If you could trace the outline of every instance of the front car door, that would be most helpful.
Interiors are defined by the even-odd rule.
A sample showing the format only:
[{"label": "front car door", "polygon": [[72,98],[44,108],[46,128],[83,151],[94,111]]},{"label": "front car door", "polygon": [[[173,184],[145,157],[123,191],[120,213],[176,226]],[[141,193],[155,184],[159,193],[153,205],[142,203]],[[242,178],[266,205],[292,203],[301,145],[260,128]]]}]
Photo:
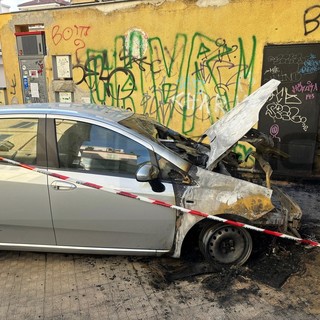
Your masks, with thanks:
[{"label": "front car door", "polygon": [[[55,239],[53,229],[48,195],[47,182],[47,176],[24,168],[9,164],[5,162],[0,162],[0,201],[1,205],[0,220],[0,241],[2,245],[5,243],[37,245],[55,245]],[[9,159],[27,164],[46,168],[45,142],[44,137],[45,119],[44,115],[14,115],[10,116],[0,116],[0,156]]]},{"label": "front car door", "polygon": [[[172,209],[152,205],[144,202],[88,187],[67,181],[62,181],[50,176],[48,182],[54,226],[58,245],[65,246],[92,247],[103,247],[114,253],[129,252],[150,253],[158,250],[167,251],[171,249],[175,233],[176,211]],[[56,172],[71,178],[93,183],[116,190],[124,191],[168,202],[175,203],[173,189],[171,183],[165,183],[165,191],[158,193],[153,192],[148,182],[138,182],[135,178],[135,172],[141,163],[154,161],[154,155],[147,143],[107,125],[91,120],[87,122],[80,121],[75,118],[66,118],[52,117],[48,135],[56,137],[57,153],[58,159],[54,159],[52,168]]]}]

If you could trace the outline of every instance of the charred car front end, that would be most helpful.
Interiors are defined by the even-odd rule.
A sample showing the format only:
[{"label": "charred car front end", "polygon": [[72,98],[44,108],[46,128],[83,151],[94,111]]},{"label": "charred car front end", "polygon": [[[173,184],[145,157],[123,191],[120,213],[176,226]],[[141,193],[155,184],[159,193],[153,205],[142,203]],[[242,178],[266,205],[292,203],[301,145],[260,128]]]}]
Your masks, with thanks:
[{"label": "charred car front end", "polygon": [[[286,156],[274,148],[272,139],[252,127],[257,123],[259,111],[280,82],[273,80],[262,87],[242,102],[206,131],[198,142],[188,138],[149,119],[147,123],[143,119],[140,127],[147,131],[158,143],[176,154],[181,158],[190,163],[190,167],[184,169],[178,175],[171,170],[175,191],[176,202],[179,206],[189,209],[196,209],[211,215],[215,215],[261,227],[268,228],[285,233],[290,233],[297,236],[302,214],[300,207],[287,195],[280,188],[271,185],[271,179],[272,169],[267,160],[267,156]],[[245,230],[224,225],[190,215],[180,214],[177,219],[177,229],[173,256],[180,256],[182,243],[190,230],[200,225],[199,245],[203,255],[217,265],[242,264],[248,259],[252,248],[252,243],[249,233]],[[233,150],[238,143],[248,143],[256,149],[249,154],[256,160],[252,168],[243,167],[243,161]]]}]

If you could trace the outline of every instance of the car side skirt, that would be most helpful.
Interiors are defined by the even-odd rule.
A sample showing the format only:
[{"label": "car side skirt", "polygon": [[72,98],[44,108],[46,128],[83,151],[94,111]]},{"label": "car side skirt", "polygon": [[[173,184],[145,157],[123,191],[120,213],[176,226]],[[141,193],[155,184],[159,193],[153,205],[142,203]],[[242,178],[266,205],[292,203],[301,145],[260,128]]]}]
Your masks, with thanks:
[{"label": "car side skirt", "polygon": [[47,245],[29,244],[7,243],[0,243],[0,250],[26,251],[48,252],[61,253],[87,254],[115,255],[126,255],[149,256],[160,256],[170,252],[170,250],[161,250],[139,249],[132,249],[112,248],[90,247],[69,246]]}]

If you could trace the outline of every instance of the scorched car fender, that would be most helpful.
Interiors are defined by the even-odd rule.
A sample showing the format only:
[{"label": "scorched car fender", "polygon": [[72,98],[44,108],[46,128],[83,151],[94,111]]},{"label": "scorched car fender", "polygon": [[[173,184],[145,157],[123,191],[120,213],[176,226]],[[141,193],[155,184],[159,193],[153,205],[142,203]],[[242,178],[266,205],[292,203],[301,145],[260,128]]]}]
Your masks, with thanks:
[{"label": "scorched car fender", "polygon": [[[272,210],[274,207],[271,201],[272,190],[262,186],[249,182],[218,173],[210,171],[193,166],[188,173],[195,185],[175,185],[176,197],[177,205],[189,209],[198,210],[213,215],[234,214],[237,221],[237,216],[252,221],[257,220]],[[182,213],[178,216],[177,221],[173,257],[179,257],[181,252],[182,243],[189,230],[203,218]]]}]

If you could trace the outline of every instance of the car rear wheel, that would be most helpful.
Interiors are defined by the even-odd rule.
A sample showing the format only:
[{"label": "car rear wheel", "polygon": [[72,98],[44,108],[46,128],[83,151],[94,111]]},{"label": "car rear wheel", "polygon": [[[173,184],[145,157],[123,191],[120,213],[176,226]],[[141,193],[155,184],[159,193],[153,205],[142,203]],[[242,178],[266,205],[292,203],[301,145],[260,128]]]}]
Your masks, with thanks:
[{"label": "car rear wheel", "polygon": [[210,225],[204,228],[200,233],[199,242],[200,251],[207,260],[215,265],[219,269],[233,265],[240,266],[246,262],[251,254],[252,250],[252,239],[250,233],[243,228],[227,225],[219,222],[218,224]]}]

